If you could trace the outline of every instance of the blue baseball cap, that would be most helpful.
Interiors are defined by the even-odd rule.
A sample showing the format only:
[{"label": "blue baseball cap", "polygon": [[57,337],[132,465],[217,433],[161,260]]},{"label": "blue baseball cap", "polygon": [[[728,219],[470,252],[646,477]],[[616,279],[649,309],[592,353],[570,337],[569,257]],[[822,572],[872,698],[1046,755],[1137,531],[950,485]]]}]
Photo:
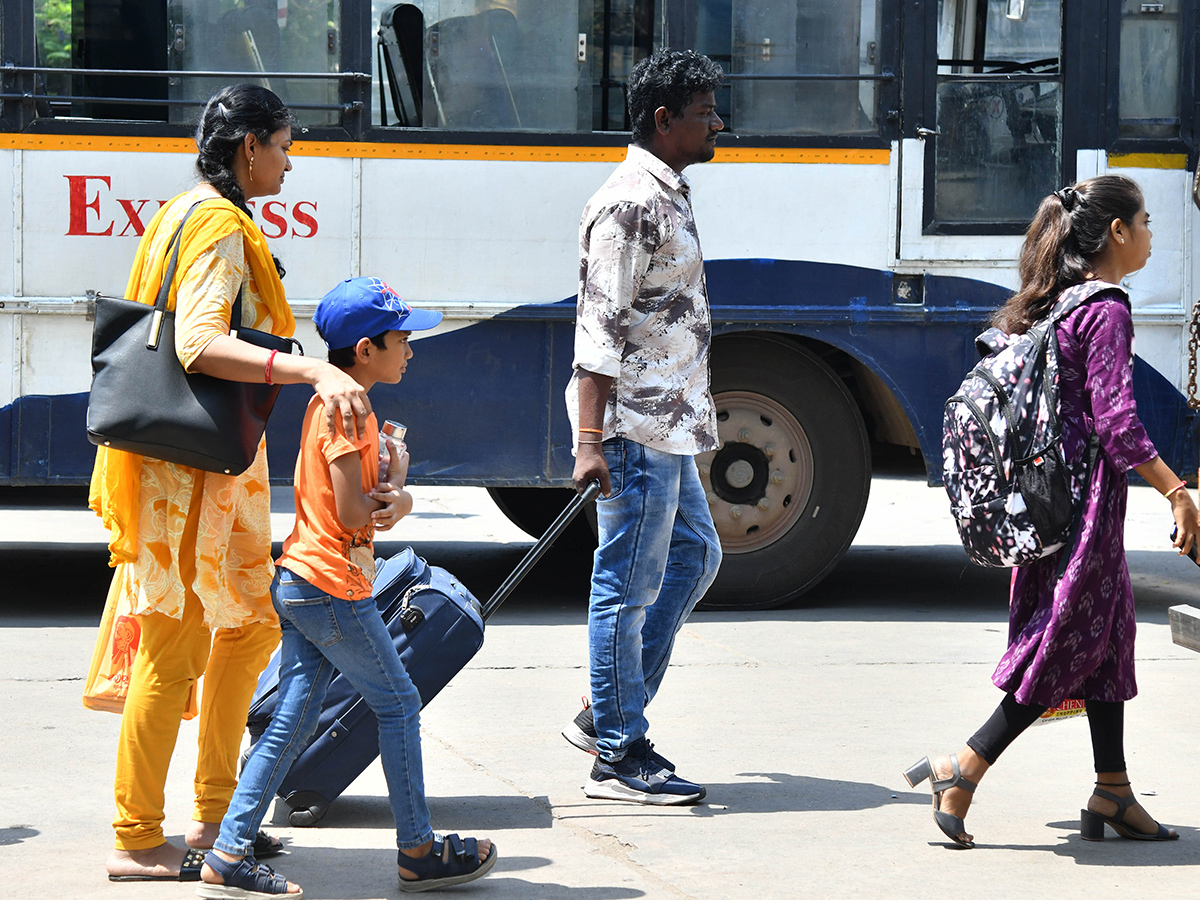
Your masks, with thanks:
[{"label": "blue baseball cap", "polygon": [[443,317],[441,312],[413,308],[405,302],[381,279],[373,277],[358,277],[345,280],[337,285],[320,300],[312,320],[329,349],[352,347],[363,337],[371,337],[390,330],[411,331],[431,329],[438,325]]}]

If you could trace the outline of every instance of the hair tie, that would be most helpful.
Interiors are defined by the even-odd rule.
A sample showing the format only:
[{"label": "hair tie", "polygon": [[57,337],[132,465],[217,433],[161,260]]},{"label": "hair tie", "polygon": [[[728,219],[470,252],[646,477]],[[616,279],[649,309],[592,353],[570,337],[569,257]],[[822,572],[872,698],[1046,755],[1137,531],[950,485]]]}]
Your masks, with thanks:
[{"label": "hair tie", "polygon": [[218,109],[221,115],[226,121],[230,121],[230,115],[229,111],[226,107],[222,102],[218,102]]},{"label": "hair tie", "polygon": [[1065,210],[1069,213],[1073,212],[1076,207],[1082,208],[1086,208],[1088,205],[1087,199],[1076,190],[1075,188],[1068,186],[1054,192],[1054,196],[1058,198],[1062,204]]}]

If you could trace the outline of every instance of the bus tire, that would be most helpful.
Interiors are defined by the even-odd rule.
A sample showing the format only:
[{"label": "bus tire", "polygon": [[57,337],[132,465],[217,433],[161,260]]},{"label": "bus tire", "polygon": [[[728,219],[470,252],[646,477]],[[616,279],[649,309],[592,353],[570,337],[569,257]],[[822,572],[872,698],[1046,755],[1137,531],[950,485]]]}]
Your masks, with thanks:
[{"label": "bus tire", "polygon": [[[500,510],[513,524],[535,538],[541,537],[575,495],[575,490],[568,488],[491,487],[487,491]],[[569,551],[590,552],[597,546],[595,512],[594,504],[589,504],[583,511],[567,528],[554,544],[556,548]]]},{"label": "bus tire", "polygon": [[801,345],[780,337],[740,334],[715,339],[712,354],[712,389],[718,412],[719,449],[696,457],[723,549],[723,560],[717,579],[699,605],[709,609],[760,609],[780,606],[804,594],[829,573],[846,552],[860,524],[868,500],[871,472],[870,447],[862,416],[846,385],[822,359]]}]

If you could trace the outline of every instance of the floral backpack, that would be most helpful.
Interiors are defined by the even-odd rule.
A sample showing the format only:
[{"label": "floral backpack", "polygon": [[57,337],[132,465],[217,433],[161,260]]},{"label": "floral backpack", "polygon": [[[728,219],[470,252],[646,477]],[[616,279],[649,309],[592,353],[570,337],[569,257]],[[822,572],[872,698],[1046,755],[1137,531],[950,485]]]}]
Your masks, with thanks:
[{"label": "floral backpack", "polygon": [[1048,315],[1022,335],[1009,335],[994,327],[977,336],[975,344],[984,358],[971,370],[956,393],[945,404],[943,435],[943,479],[962,542],[973,563],[991,567],[1023,566],[1063,548],[1075,532],[1099,442],[1093,433],[1082,463],[1070,467],[1063,454],[1059,394],[1059,353],[1055,324],[1099,293],[1116,290],[1125,295],[1120,286],[1091,280],[1063,291]]}]

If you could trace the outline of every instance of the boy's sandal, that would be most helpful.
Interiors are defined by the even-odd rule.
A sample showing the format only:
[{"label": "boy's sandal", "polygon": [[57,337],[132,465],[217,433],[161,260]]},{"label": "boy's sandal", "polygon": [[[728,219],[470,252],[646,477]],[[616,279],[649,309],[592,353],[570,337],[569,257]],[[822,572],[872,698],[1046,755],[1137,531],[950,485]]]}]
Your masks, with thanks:
[{"label": "boy's sandal", "polygon": [[443,836],[435,833],[430,851],[423,857],[414,858],[398,852],[398,865],[417,876],[416,880],[399,877],[399,888],[405,892],[417,892],[469,882],[485,875],[494,866],[498,854],[494,842],[490,847],[487,857],[481,863],[478,858],[478,842],[474,837],[463,839],[456,833]]},{"label": "boy's sandal", "polygon": [[282,876],[277,874],[268,866],[250,857],[245,857],[235,863],[228,862],[213,852],[208,852],[203,861],[222,877],[224,883],[219,885],[201,882],[195,896],[209,900],[254,900],[258,898],[285,896],[291,900],[303,900],[303,890],[289,894],[287,889],[288,881]]}]

